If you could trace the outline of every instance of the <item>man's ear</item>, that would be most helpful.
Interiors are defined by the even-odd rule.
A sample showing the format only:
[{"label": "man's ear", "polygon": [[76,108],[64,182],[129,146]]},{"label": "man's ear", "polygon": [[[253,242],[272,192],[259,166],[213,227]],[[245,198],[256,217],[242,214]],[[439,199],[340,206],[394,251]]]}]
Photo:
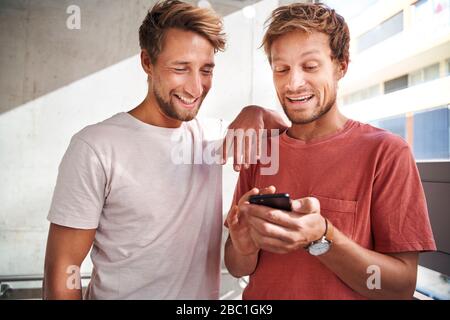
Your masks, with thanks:
[{"label": "man's ear", "polygon": [[147,74],[149,78],[152,78],[153,70],[153,65],[151,61],[151,59],[147,51],[148,50],[142,49],[140,54],[141,62],[142,67]]},{"label": "man's ear", "polygon": [[342,79],[345,75],[347,73],[348,67],[348,61],[341,61],[343,62],[339,62],[338,69],[339,79]]}]

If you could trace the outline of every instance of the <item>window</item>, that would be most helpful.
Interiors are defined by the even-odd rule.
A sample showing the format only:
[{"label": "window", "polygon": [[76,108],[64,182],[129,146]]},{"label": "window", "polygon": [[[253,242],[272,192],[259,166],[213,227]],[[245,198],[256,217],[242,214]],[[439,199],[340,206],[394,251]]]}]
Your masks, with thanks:
[{"label": "window", "polygon": [[[328,5],[330,7],[336,10],[340,14],[344,16],[346,20],[354,18],[361,14],[370,7],[376,4],[380,0],[363,0],[353,1],[331,0],[326,0],[320,1]],[[295,2],[294,0],[290,2]],[[283,2],[279,3],[282,4]]]},{"label": "window", "polygon": [[450,25],[450,0],[420,0],[413,4],[412,13],[412,22],[414,27],[421,28],[425,25],[426,26],[439,26],[444,27]]},{"label": "window", "polygon": [[404,89],[408,87],[408,75],[403,75],[403,76],[390,80],[384,83],[384,93],[386,94],[399,90]]},{"label": "window", "polygon": [[409,74],[409,86],[413,86],[419,84],[439,78],[439,63],[437,63],[422,69],[416,71]]},{"label": "window", "polygon": [[405,115],[401,115],[395,117],[377,120],[370,123],[379,128],[381,128],[389,131],[393,133],[394,134],[398,135],[404,139],[406,139],[406,117]]},{"label": "window", "polygon": [[357,51],[360,52],[369,48],[385,40],[394,35],[403,31],[403,11],[399,12],[399,13],[385,21],[373,29],[360,36],[357,41]]},{"label": "window", "polygon": [[450,60],[449,58],[446,62],[446,74],[447,76],[450,75]]},{"label": "window", "polygon": [[414,114],[413,125],[414,131],[413,144],[414,154],[417,160],[440,159],[449,159],[450,155],[449,144],[449,121],[450,115],[448,107],[441,107],[441,108]]},{"label": "window", "polygon": [[431,1],[425,0],[419,0],[414,4],[413,17],[414,21],[417,23],[422,23],[428,20],[432,17],[433,12],[432,9],[432,5]]},{"label": "window", "polygon": [[440,78],[439,77],[439,63],[433,65],[423,69],[424,77],[424,82],[425,82]]},{"label": "window", "polygon": [[347,95],[344,98],[344,105],[346,105],[358,102],[364,100],[372,98],[376,96],[380,95],[380,86],[381,85],[377,84],[376,85],[363,89]]},{"label": "window", "polygon": [[[448,106],[443,106],[433,109],[415,113],[407,119],[406,115],[402,115],[390,118],[380,119],[370,122],[371,125],[387,130],[403,138],[411,145],[416,160],[450,160],[450,105]],[[407,125],[411,120],[413,125]]]}]

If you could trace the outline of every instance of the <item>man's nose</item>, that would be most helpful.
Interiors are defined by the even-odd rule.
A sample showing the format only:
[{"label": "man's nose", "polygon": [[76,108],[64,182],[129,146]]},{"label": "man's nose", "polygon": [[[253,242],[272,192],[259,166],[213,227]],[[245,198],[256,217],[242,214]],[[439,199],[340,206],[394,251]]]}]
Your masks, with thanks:
[{"label": "man's nose", "polygon": [[192,73],[192,74],[191,78],[190,76],[188,82],[185,86],[185,91],[190,94],[193,98],[197,98],[202,95],[203,91],[203,88],[201,76],[199,73]]},{"label": "man's nose", "polygon": [[295,91],[299,88],[304,86],[306,83],[305,79],[304,74],[302,71],[298,70],[291,70],[290,75],[289,73],[289,78],[286,89],[289,91]]}]

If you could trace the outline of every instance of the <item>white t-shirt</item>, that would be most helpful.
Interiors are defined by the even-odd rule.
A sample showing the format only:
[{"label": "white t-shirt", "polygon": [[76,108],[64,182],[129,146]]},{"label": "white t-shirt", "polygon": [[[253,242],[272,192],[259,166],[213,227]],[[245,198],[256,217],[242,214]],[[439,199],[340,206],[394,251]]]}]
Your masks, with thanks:
[{"label": "white t-shirt", "polygon": [[82,229],[97,229],[91,255],[93,266],[92,278],[84,297],[88,299],[219,299],[220,255],[222,224],[222,167],[217,164],[206,164],[201,158],[210,141],[220,141],[224,129],[221,121],[208,122],[195,119],[175,129],[158,127],[146,124],[127,113],[120,113],[102,122],[86,127],[73,137],[60,165],[58,177],[48,218],[53,224]]}]

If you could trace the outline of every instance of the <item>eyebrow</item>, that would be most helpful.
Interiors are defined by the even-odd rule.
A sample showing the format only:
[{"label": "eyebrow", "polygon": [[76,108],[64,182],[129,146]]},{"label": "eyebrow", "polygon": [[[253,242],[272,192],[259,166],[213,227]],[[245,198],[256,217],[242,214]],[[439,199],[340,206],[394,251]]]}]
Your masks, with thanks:
[{"label": "eyebrow", "polygon": [[304,56],[312,54],[320,54],[320,51],[316,49],[312,50],[306,52],[301,55]]},{"label": "eyebrow", "polygon": [[[189,65],[192,63],[185,61],[175,61],[170,64],[172,65]],[[213,67],[215,67],[215,63],[211,62],[210,63],[206,63],[203,67],[215,68]]]},{"label": "eyebrow", "polygon": [[[316,49],[312,50],[311,50],[303,53],[301,56],[302,57],[314,54],[320,54],[320,51]],[[272,62],[275,62],[281,60],[283,59],[277,57],[273,59],[272,58]]]}]

